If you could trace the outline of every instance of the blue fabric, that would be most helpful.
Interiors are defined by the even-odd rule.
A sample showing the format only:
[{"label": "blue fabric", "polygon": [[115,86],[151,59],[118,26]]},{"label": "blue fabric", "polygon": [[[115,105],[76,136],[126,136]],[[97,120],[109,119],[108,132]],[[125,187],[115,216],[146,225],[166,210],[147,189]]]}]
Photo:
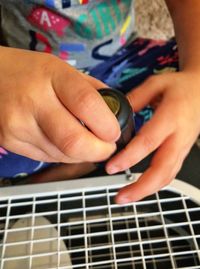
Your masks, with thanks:
[{"label": "blue fabric", "polygon": [[[106,83],[111,87],[118,89],[124,93],[126,93],[144,81],[148,77],[153,74],[157,74],[169,71],[173,72],[178,70],[178,59],[177,48],[175,40],[173,39],[169,41],[158,41],[147,39],[138,38],[125,47],[119,50],[116,54],[109,58],[104,62],[89,70],[87,70],[89,74]],[[34,161],[28,158],[23,157],[7,151],[0,147],[0,177],[13,177],[29,175],[39,171],[53,164],[50,164]],[[135,115],[136,129],[137,130],[151,117],[153,112],[151,107],[147,107]]]}]

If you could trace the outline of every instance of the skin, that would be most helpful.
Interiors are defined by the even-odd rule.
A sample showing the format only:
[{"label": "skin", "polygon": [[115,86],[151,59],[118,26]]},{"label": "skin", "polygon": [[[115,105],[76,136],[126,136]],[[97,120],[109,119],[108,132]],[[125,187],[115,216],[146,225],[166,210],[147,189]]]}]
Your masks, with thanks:
[{"label": "skin", "polygon": [[[0,117],[0,145],[13,152],[37,160],[48,162],[77,163],[88,162],[98,162],[106,159],[115,151],[116,147],[115,142],[118,138],[120,134],[120,129],[117,120],[96,90],[105,86],[105,84],[79,72],[56,57],[48,54],[1,47],[0,52],[1,62],[4,63],[0,68],[0,106],[1,110]],[[84,123],[88,128],[82,125],[80,121]]]},{"label": "skin", "polygon": [[[82,74],[53,56],[35,52],[29,52],[15,49],[1,48],[0,53],[3,64],[0,71],[0,93],[1,97],[0,104],[1,109],[0,118],[0,144],[7,149],[17,153],[37,160],[53,162],[73,163],[96,162],[107,158],[115,151],[115,142],[120,134],[118,125],[115,119],[96,90],[106,85],[88,76]],[[138,134],[125,149],[108,161],[106,168],[108,173],[113,174],[132,166],[137,163],[156,149],[151,165],[143,174],[137,182],[121,189],[116,198],[116,203],[126,203],[138,200],[155,192],[169,183],[177,174],[186,156],[190,150],[200,131],[200,119],[199,115],[200,99],[200,0],[168,0],[167,3],[174,23],[180,58],[180,72],[161,74],[151,77],[136,89],[127,95],[135,111],[139,111],[149,103],[159,100],[155,114],[149,122],[145,124]],[[59,171],[54,169],[49,172],[49,181],[53,178]],[[59,178],[63,178],[63,174],[70,175],[65,168],[61,167]],[[81,165],[80,172],[94,169],[90,166],[85,169]],[[79,174],[79,169],[75,166],[74,175]],[[78,120],[82,121],[88,128],[84,128]],[[41,182],[46,177],[42,173]],[[33,181],[40,180],[34,177]]]},{"label": "skin", "polygon": [[200,24],[199,18],[200,16],[200,2],[197,0],[170,0],[166,1],[173,20],[174,24],[179,51],[180,63],[180,72],[174,73],[169,73],[152,76],[136,89],[127,95],[135,111],[138,111],[156,99],[160,99],[155,113],[151,120],[146,124],[143,127],[137,135],[126,148],[107,163],[107,172],[111,174],[121,171],[137,163],[151,153],[156,150],[152,161],[149,168],[144,172],[137,182],[121,189],[116,198],[116,202],[121,204],[139,200],[157,191],[171,182],[180,169],[186,156],[200,132],[200,113],[199,115],[200,101]]}]

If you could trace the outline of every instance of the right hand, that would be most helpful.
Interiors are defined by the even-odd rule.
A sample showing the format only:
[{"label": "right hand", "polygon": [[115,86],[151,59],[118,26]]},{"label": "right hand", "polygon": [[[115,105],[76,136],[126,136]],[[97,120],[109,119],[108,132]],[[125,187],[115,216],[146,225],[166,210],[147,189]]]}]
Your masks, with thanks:
[{"label": "right hand", "polygon": [[[106,159],[115,151],[116,147],[115,142],[120,135],[120,129],[116,119],[100,95],[97,90],[107,86],[103,83],[87,75],[81,73],[56,57],[48,54],[17,49],[1,47],[0,52],[1,63],[0,70],[0,145],[6,149],[13,152],[30,158],[38,161],[51,162],[76,163],[81,162],[98,162]],[[85,128],[80,122],[84,122]]]}]

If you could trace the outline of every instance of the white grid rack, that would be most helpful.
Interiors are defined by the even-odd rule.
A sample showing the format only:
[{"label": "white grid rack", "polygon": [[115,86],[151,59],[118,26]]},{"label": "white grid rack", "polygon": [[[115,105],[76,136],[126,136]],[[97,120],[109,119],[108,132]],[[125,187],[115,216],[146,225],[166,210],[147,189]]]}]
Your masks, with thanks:
[{"label": "white grid rack", "polygon": [[158,269],[168,269],[172,268],[193,269],[200,268],[200,191],[185,183],[176,181],[169,187],[141,201],[125,205],[115,205],[114,198],[118,189],[126,183],[125,176],[106,177],[36,185],[32,185],[4,188],[0,189],[0,269],[13,269],[17,268],[30,269],[54,269],[58,268],[65,269]]}]

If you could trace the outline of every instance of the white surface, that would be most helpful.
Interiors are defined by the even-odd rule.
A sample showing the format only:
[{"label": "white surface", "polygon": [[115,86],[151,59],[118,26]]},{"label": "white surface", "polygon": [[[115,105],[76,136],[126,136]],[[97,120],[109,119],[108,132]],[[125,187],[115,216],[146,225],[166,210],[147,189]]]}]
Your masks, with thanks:
[{"label": "white surface", "polygon": [[[13,259],[9,260],[4,264],[3,269],[27,269],[31,268],[38,269],[47,269],[51,267],[57,267],[58,261],[58,255],[54,254],[50,256],[41,255],[50,252],[57,252],[57,245],[58,247],[57,239],[51,240],[53,238],[58,238],[58,232],[55,228],[51,227],[47,227],[50,223],[46,218],[42,217],[36,217],[34,225],[32,223],[32,218],[31,217],[27,218],[23,218],[17,221],[11,228],[14,232],[8,234],[4,244],[10,244],[8,248],[7,247],[4,256],[5,258],[14,257],[18,257],[22,256],[25,259]],[[67,252],[59,261],[60,266],[67,266],[71,269],[72,267],[70,257]],[[63,241],[61,241],[60,246],[60,251],[68,251]],[[47,228],[44,229],[38,229],[34,231],[34,226],[44,226]],[[29,256],[31,252],[36,257],[33,259],[25,258]],[[13,243],[22,242],[20,241],[28,242],[23,244],[18,245]],[[24,229],[29,227],[32,228],[28,230]],[[20,233],[16,230],[22,229]],[[50,241],[46,241],[47,237]],[[33,244],[34,241],[38,243]],[[0,249],[0,253],[3,251]]]},{"label": "white surface", "polygon": [[[30,268],[45,269],[53,269],[60,268],[64,269],[79,268],[89,269],[96,268],[107,268],[118,269],[122,263],[131,266],[130,264],[138,264],[141,268],[148,269],[150,260],[152,267],[165,269],[160,262],[166,263],[169,268],[178,269],[180,262],[186,262],[190,259],[194,260],[192,265],[180,268],[195,269],[200,267],[200,252],[199,248],[200,236],[200,215],[200,191],[192,186],[175,179],[172,184],[155,195],[141,201],[125,205],[117,205],[113,201],[118,189],[128,183],[125,175],[121,175],[51,183],[4,188],[0,189],[0,212],[4,212],[0,216],[1,232],[4,236],[3,241],[0,245],[1,251],[1,264],[0,269]],[[68,261],[71,256],[71,263]],[[135,178],[139,177],[138,173]]]},{"label": "white surface", "polygon": [[[54,182],[50,183],[35,184],[31,185],[15,186],[0,188],[0,199],[6,198],[7,199],[13,196],[22,198],[28,195],[37,194],[37,196],[48,196],[50,192],[51,195],[59,193],[61,194],[66,192],[75,193],[73,192],[88,190],[88,189],[93,190],[97,188],[113,187],[114,185],[117,187],[123,186],[132,183],[129,181],[127,181],[126,174],[121,175],[107,176],[72,180]],[[171,183],[167,188],[179,193],[181,193],[193,198],[200,204],[200,190],[193,186],[185,182],[175,179]],[[133,175],[134,181],[138,179],[141,174],[137,173]]]}]

